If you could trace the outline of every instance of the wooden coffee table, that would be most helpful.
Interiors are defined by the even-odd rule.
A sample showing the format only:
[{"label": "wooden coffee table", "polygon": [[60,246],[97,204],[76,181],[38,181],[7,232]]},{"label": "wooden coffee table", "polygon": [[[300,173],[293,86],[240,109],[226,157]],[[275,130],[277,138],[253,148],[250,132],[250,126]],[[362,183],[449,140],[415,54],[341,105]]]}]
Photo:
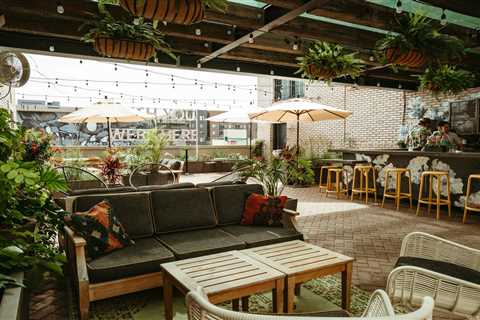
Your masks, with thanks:
[{"label": "wooden coffee table", "polygon": [[263,263],[280,271],[286,275],[285,284],[285,300],[284,302],[286,313],[293,313],[293,305],[296,284],[300,284],[312,279],[340,272],[342,273],[342,308],[346,310],[350,309],[352,269],[353,258],[301,241],[297,240],[282,243],[243,250],[240,251]]},{"label": "wooden coffee table", "polygon": [[273,290],[273,313],[282,313],[284,308],[283,303],[284,280],[285,275],[281,272],[262,263],[239,251],[231,251],[223,253],[216,254],[162,264],[164,279],[163,287],[165,310],[165,320],[173,319],[172,294],[173,285],[184,294],[201,286],[213,304],[232,300],[234,310],[238,310],[239,299],[242,298],[242,309],[248,312],[248,296],[253,294]]}]

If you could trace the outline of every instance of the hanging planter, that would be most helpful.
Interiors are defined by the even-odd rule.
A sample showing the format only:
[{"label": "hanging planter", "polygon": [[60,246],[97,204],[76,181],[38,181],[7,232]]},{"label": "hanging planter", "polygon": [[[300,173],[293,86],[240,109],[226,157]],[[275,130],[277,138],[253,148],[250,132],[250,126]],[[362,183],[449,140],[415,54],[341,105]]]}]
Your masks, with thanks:
[{"label": "hanging planter", "polygon": [[106,12],[104,17],[92,23],[89,32],[81,39],[86,42],[92,43],[94,48],[100,55],[113,58],[125,59],[143,61],[147,61],[154,57],[157,51],[160,51],[175,59],[175,56],[171,53],[170,48],[167,43],[163,40],[163,34],[159,31],[155,29],[151,23],[147,23],[140,19],[137,24],[131,24],[120,20],[116,20]]},{"label": "hanging planter", "polygon": [[379,60],[389,64],[413,68],[417,68],[422,67],[428,63],[437,63],[454,59],[458,59],[462,57],[464,50],[464,46],[463,41],[453,36],[440,33],[432,24],[431,20],[424,16],[417,14],[403,15],[397,19],[396,33],[391,32],[377,42],[376,47],[381,54]]},{"label": "hanging planter", "polygon": [[458,69],[454,66],[442,65],[436,69],[432,68],[428,68],[423,75],[419,76],[420,82],[420,90],[428,91],[436,96],[440,94],[449,94],[454,95],[474,86],[475,84],[475,76],[469,71]]},{"label": "hanging planter", "polygon": [[205,11],[205,6],[223,12],[226,8],[227,0],[119,0],[118,3],[126,10],[136,17],[141,17],[146,19],[178,24],[187,25],[197,23],[203,20]]},{"label": "hanging planter", "polygon": [[302,73],[302,77],[305,77],[311,80],[321,80],[329,82],[334,79],[341,76],[350,76],[353,78],[357,77],[364,69],[364,61],[355,57],[356,53],[348,53],[341,45],[330,44],[326,42],[321,42],[317,41],[309,48],[308,48],[303,57],[297,58],[299,69],[296,73]]}]

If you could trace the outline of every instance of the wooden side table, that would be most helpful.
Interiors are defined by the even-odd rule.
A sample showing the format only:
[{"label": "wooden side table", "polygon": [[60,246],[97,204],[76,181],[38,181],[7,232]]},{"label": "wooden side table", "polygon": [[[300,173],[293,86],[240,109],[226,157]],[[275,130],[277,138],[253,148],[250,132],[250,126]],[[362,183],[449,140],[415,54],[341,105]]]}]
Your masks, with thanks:
[{"label": "wooden side table", "polygon": [[184,294],[201,286],[211,302],[215,304],[232,300],[233,310],[238,310],[239,303],[238,299],[242,299],[242,311],[248,311],[248,297],[253,294],[273,290],[273,313],[282,313],[284,308],[283,303],[284,280],[285,276],[282,272],[276,270],[262,263],[239,251],[227,252],[162,264],[164,279],[163,287],[165,310],[165,320],[173,320],[172,291],[173,285]]},{"label": "wooden side table", "polygon": [[350,257],[298,240],[283,243],[242,250],[242,252],[261,262],[286,274],[285,287],[285,312],[292,313],[296,285],[317,278],[340,272],[342,273],[342,308],[349,311],[351,296],[352,266],[354,259]]}]

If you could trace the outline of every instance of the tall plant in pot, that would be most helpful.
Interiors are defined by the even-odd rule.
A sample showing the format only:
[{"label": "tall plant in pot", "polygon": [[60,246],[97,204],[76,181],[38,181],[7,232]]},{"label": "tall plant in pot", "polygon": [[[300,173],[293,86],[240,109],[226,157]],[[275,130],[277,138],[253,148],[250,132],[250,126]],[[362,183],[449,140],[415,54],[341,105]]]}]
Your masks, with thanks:
[{"label": "tall plant in pot", "polygon": [[420,90],[430,91],[435,96],[442,94],[449,94],[454,95],[474,86],[475,82],[475,78],[474,74],[466,70],[458,69],[454,66],[446,65],[442,65],[437,68],[433,67],[428,68],[423,75],[419,76],[420,82]]},{"label": "tall plant in pot", "polygon": [[5,287],[12,284],[9,275],[19,271],[30,271],[32,275],[40,275],[43,270],[50,270],[58,274],[62,273],[61,265],[65,262],[64,256],[59,251],[55,240],[59,229],[63,226],[63,211],[54,204],[51,194],[55,191],[67,191],[66,181],[42,158],[32,158],[28,146],[31,142],[30,138],[25,135],[25,130],[15,128],[7,111],[0,108],[0,139],[2,146],[0,150],[0,204],[0,288]]}]

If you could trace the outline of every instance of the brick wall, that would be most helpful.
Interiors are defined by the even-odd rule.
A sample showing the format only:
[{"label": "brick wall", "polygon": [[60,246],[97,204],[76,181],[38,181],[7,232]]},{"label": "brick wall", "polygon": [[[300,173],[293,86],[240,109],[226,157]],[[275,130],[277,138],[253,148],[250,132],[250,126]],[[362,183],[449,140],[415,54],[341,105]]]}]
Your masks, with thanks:
[{"label": "brick wall", "polygon": [[[300,136],[300,145],[304,147],[307,155],[318,155],[330,148],[381,149],[397,148],[397,143],[399,139],[402,124],[410,125],[418,121],[408,116],[407,107],[415,98],[419,98],[427,109],[435,109],[452,101],[480,97],[480,88],[471,89],[457,96],[437,97],[424,93],[373,87],[355,87],[350,85],[336,84],[329,86],[323,83],[306,84],[305,96],[320,102],[338,108],[354,112],[347,120],[339,120],[310,123],[301,123]],[[287,143],[291,145],[296,144],[296,123],[287,123]],[[266,97],[259,92],[259,107],[265,107],[270,105],[272,101],[270,96]],[[273,79],[269,77],[263,77],[260,83],[264,84],[270,82],[273,90]],[[264,129],[262,139],[269,140],[268,131]]]}]

